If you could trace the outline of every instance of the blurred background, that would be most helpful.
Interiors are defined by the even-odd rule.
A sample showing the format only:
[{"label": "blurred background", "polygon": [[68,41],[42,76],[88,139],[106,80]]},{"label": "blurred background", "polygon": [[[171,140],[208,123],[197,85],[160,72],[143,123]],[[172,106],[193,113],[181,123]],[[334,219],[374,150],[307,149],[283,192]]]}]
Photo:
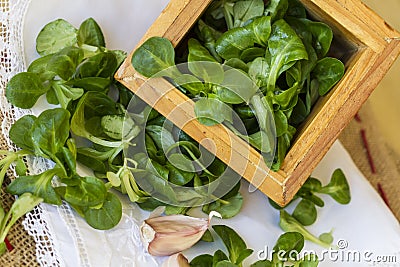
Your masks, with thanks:
[{"label": "blurred background", "polygon": [[[400,57],[399,57],[377,88],[374,91],[368,100],[368,105],[372,112],[385,141],[396,153],[398,155],[400,155],[400,102]],[[388,24],[399,31],[400,31],[400,0],[363,0],[364,3],[385,19]]]}]

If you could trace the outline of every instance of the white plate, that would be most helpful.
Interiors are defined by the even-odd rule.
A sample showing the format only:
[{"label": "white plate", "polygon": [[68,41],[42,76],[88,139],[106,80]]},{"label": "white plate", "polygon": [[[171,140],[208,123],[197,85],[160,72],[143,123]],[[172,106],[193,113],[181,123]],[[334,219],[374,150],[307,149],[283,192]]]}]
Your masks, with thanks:
[{"label": "white plate", "polygon": [[[325,254],[325,258],[319,266],[400,266],[400,228],[398,222],[374,190],[358,170],[340,143],[336,142],[318,166],[313,175],[321,179],[323,184],[327,183],[334,169],[342,168],[348,178],[352,193],[352,202],[344,207],[325,197],[325,208],[319,209],[318,221],[307,229],[316,234],[333,230],[335,240],[343,249],[333,252],[326,251],[310,243],[306,243],[306,250],[315,250],[321,258]],[[85,18],[92,17],[99,23],[105,34],[108,48],[121,49],[129,52],[135,45],[161,11],[168,1],[162,0],[35,0],[30,5],[25,19],[24,38],[26,60],[27,64],[37,57],[35,50],[35,38],[42,27],[47,23],[58,18],[64,18],[77,27]],[[163,259],[153,259],[143,251],[137,238],[137,224],[148,215],[124,198],[124,211],[126,215],[122,221],[115,229],[108,231],[92,230],[78,215],[74,219],[77,227],[63,220],[56,208],[48,207],[47,223],[53,231],[54,244],[62,265],[71,266],[157,266]],[[278,225],[279,215],[277,211],[270,207],[266,197],[258,191],[249,195],[247,186],[243,186],[242,190],[245,200],[242,212],[231,220],[213,220],[213,224],[225,224],[234,228],[255,252],[245,263],[245,265],[256,260],[261,251],[272,248],[277,238],[282,232]],[[220,244],[202,243],[184,253],[190,258],[203,253],[212,253]],[[381,256],[392,256],[381,260],[396,260],[396,263],[381,263],[373,262]],[[45,107],[43,103],[35,111],[38,112]],[[360,262],[356,262],[360,256]]]}]

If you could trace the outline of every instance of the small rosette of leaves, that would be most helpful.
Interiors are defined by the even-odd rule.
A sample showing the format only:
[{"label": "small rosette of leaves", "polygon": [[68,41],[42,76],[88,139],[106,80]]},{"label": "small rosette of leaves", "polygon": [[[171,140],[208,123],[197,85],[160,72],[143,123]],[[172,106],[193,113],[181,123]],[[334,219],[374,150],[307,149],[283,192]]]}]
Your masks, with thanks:
[{"label": "small rosette of leaves", "polygon": [[113,80],[113,75],[118,67],[126,57],[126,53],[119,50],[109,50],[105,48],[105,43],[103,34],[98,24],[91,17],[83,22],[78,29],[74,28],[70,23],[62,19],[58,19],[47,24],[40,32],[36,40],[36,49],[40,56],[41,56],[30,64],[27,71],[15,75],[9,82],[6,88],[6,96],[9,102],[14,105],[21,108],[31,108],[37,101],[40,96],[45,95],[47,100],[51,104],[59,104],[62,108],[67,108],[71,101],[78,100],[86,91],[94,91],[107,93]]}]

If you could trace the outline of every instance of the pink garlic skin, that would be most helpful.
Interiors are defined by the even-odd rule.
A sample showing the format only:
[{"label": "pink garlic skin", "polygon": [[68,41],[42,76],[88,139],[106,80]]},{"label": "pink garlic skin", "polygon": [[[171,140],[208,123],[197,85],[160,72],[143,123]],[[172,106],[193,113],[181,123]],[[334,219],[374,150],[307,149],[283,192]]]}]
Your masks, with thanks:
[{"label": "pink garlic skin", "polygon": [[162,216],[150,218],[144,221],[140,229],[142,239],[149,253],[154,256],[168,256],[185,250],[191,247],[199,241],[209,226],[209,219],[205,218],[198,218],[181,215],[170,215],[168,216]]}]

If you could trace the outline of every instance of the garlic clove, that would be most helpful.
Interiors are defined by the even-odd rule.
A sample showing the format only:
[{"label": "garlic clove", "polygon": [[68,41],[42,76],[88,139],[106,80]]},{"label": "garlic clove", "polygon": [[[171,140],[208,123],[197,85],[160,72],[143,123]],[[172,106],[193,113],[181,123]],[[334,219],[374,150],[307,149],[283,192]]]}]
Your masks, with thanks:
[{"label": "garlic clove", "polygon": [[162,267],[188,267],[190,266],[188,261],[186,257],[181,253],[177,253],[168,257],[163,263]]},{"label": "garlic clove", "polygon": [[147,246],[147,249],[150,254],[156,256],[162,256],[171,255],[189,248],[199,241],[204,233],[208,228],[208,220],[206,219],[197,218],[181,215],[171,215],[169,216],[164,216],[156,217],[145,220],[141,227],[141,233],[142,239]]},{"label": "garlic clove", "polygon": [[210,214],[209,218],[198,218],[182,215],[171,215],[167,216],[151,217],[144,221],[140,228],[140,232],[142,240],[149,253],[154,256],[166,256],[174,254],[190,248],[199,241],[209,226],[211,217],[214,216],[221,216],[217,213],[214,212]]}]

